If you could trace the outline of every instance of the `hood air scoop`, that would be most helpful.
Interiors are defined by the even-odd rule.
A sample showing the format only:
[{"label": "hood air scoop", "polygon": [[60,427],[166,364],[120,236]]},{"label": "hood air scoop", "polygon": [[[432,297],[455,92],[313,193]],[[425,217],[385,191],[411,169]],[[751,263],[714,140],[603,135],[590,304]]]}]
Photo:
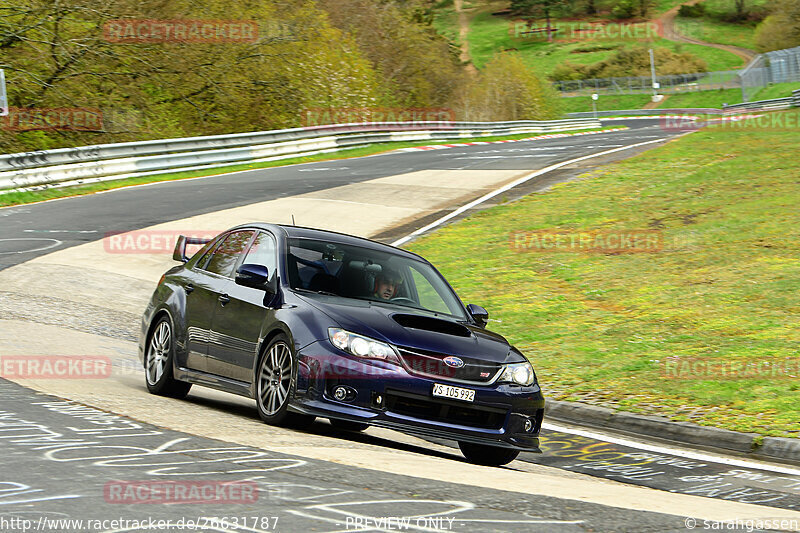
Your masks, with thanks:
[{"label": "hood air scoop", "polygon": [[406,328],[430,331],[461,337],[470,337],[471,333],[469,329],[462,325],[452,322],[435,318],[416,315],[404,314],[395,314],[391,316],[397,323]]}]

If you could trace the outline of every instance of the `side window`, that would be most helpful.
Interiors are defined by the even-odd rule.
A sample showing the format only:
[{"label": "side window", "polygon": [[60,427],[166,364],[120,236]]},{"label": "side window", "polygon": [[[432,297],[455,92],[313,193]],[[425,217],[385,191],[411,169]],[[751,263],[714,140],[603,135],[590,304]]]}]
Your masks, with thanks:
[{"label": "side window", "polygon": [[230,234],[225,239],[214,251],[213,255],[205,267],[206,271],[227,277],[233,277],[233,270],[239,257],[243,252],[253,236],[254,231],[239,231]]},{"label": "side window", "polygon": [[259,232],[253,244],[248,251],[242,263],[262,265],[267,268],[271,278],[277,267],[276,252],[276,241],[272,235],[264,232]]}]

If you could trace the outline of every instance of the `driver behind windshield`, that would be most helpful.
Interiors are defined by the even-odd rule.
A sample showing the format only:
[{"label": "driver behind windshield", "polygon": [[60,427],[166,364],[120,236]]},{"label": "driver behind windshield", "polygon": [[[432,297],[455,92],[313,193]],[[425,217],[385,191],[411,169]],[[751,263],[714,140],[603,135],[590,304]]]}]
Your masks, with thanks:
[{"label": "driver behind windshield", "polygon": [[376,276],[373,297],[382,300],[389,300],[393,298],[398,294],[399,287],[402,283],[402,278],[397,271],[389,269],[384,269]]}]

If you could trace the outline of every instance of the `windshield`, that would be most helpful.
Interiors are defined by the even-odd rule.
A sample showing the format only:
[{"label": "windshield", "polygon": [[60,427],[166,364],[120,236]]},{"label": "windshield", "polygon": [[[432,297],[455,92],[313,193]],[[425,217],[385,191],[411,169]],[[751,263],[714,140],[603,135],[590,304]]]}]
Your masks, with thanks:
[{"label": "windshield", "polygon": [[293,289],[371,301],[422,310],[438,315],[446,315],[463,320],[466,316],[461,303],[440,275],[428,264],[418,260],[391,253],[355,246],[308,239],[289,239],[287,258],[289,284]]}]

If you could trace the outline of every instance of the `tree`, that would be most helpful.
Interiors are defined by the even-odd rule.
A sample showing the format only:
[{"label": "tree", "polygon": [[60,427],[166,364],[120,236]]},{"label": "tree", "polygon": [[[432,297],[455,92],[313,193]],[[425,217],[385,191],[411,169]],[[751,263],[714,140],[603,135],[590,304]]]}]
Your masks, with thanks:
[{"label": "tree", "polygon": [[[139,130],[93,133],[66,131],[28,132],[23,134],[0,130],[0,150],[19,150],[155,138],[262,130],[301,125],[303,108],[324,106],[357,107],[373,105],[379,96],[377,74],[352,38],[332,27],[321,10],[307,0],[286,0],[271,6],[265,2],[232,4],[223,0],[48,0],[7,0],[0,8],[0,67],[6,70],[10,106],[24,108],[86,108],[139,113],[142,117]],[[121,19],[256,21],[260,26],[255,39],[218,43],[179,41],[124,43],[115,41],[103,33],[108,22]]]},{"label": "tree", "polygon": [[424,15],[424,9],[420,3],[410,0],[405,1],[389,0],[378,2],[374,0],[318,0],[318,4],[325,10],[332,25],[353,37],[379,75],[384,103],[409,107],[425,107],[446,105],[454,89],[461,83],[463,74],[456,55],[452,53],[448,42],[437,34]]},{"label": "tree", "polygon": [[512,14],[524,17],[530,17],[543,16],[547,22],[545,27],[548,41],[552,41],[553,35],[556,31],[551,24],[551,18],[564,3],[564,0],[511,0],[510,7]]},{"label": "tree", "polygon": [[775,0],[770,7],[771,13],[758,27],[756,31],[756,43],[759,50],[763,52],[800,46],[800,0]]},{"label": "tree", "polygon": [[489,62],[475,79],[461,88],[456,100],[456,113],[461,119],[469,121],[504,121],[530,119],[535,120],[557,119],[561,117],[560,98],[550,84],[542,80],[526,66],[518,54],[511,52],[503,52],[498,54]]}]

